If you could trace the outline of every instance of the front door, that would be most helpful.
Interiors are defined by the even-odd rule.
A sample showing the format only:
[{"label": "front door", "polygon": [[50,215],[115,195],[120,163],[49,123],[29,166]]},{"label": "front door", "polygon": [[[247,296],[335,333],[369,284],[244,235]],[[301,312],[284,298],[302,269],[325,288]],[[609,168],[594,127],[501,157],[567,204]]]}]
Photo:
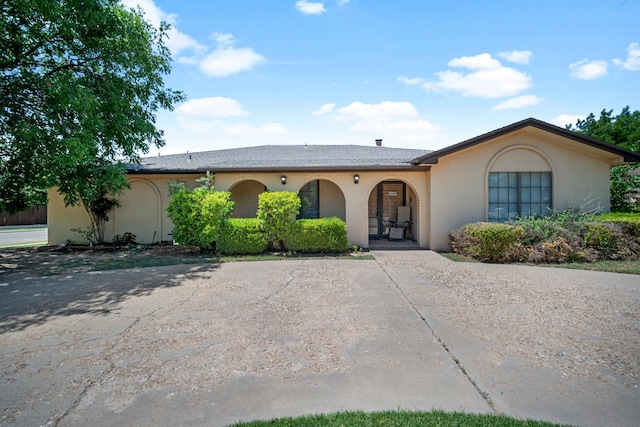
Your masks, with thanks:
[{"label": "front door", "polygon": [[385,181],[378,184],[372,191],[370,195],[368,204],[369,238],[379,238],[388,237],[389,229],[388,220],[397,220],[397,207],[406,205],[406,184],[400,181]]}]

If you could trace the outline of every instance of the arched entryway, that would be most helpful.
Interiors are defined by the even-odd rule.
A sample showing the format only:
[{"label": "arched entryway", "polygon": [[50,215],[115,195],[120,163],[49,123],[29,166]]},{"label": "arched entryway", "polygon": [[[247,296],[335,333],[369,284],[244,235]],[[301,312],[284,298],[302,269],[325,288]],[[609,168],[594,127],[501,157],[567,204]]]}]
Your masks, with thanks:
[{"label": "arched entryway", "polygon": [[149,181],[140,179],[130,181],[131,188],[125,191],[119,198],[119,206],[115,212],[115,235],[122,235],[128,232],[135,234],[136,238],[136,242],[147,244],[156,243],[160,241],[162,236],[161,223],[161,209],[160,194],[157,188]]},{"label": "arched entryway", "polygon": [[407,229],[406,238],[410,240],[414,240],[416,235],[417,201],[415,191],[403,181],[397,180],[386,180],[378,183],[372,190],[368,199],[368,227],[369,239],[385,239],[389,237],[390,229],[394,221],[398,221],[398,207],[408,207],[408,212],[411,223]]},{"label": "arched entryway", "polygon": [[256,216],[258,205],[258,196],[266,190],[266,186],[261,182],[254,180],[245,180],[235,184],[230,188],[231,196],[231,200],[235,203],[232,215],[235,218],[255,218]]}]

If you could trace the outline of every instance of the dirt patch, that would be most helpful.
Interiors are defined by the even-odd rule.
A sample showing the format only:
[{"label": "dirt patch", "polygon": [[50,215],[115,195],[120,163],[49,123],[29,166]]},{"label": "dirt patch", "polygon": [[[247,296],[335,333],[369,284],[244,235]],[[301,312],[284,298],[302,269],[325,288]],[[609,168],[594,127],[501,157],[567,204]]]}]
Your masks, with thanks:
[{"label": "dirt patch", "polygon": [[0,251],[0,281],[18,279],[28,277],[78,273],[99,270],[122,268],[128,268],[189,263],[203,263],[215,261],[213,256],[180,246],[167,245],[133,246],[125,248],[116,248],[112,246],[82,246],[70,245],[68,246],[50,246],[29,248],[9,249]]},{"label": "dirt patch", "polygon": [[[84,273],[91,271],[149,267],[164,265],[214,263],[232,260],[243,260],[243,256],[235,257],[221,257],[217,254],[202,252],[197,249],[168,244],[155,244],[153,245],[136,245],[123,248],[118,248],[111,245],[103,245],[87,246],[81,245],[49,246],[0,250],[0,281],[13,280],[29,277],[39,277],[64,274]],[[322,258],[350,258],[373,259],[367,252],[343,253],[294,254],[283,252],[276,252],[263,255],[265,259],[278,259],[301,258],[313,259]]]}]

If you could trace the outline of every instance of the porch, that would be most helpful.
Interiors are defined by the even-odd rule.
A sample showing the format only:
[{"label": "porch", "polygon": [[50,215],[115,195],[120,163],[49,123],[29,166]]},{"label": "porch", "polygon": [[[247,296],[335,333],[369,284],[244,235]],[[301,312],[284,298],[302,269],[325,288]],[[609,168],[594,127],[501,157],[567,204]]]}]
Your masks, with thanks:
[{"label": "porch", "polygon": [[394,240],[389,240],[385,238],[379,239],[369,239],[369,250],[418,250],[425,249],[420,247],[417,243],[409,239],[396,241]]}]

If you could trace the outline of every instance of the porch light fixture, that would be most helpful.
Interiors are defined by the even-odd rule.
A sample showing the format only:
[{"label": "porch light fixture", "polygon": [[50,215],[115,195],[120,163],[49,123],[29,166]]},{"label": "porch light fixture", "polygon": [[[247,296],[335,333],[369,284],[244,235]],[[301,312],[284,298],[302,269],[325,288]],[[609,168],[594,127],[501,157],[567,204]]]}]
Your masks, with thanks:
[{"label": "porch light fixture", "polygon": [[285,185],[286,183],[286,176],[284,175],[281,176],[281,181],[282,185]]},{"label": "porch light fixture", "polygon": [[355,174],[353,178],[354,178],[354,184],[358,184],[359,180],[359,175],[357,174]]}]

